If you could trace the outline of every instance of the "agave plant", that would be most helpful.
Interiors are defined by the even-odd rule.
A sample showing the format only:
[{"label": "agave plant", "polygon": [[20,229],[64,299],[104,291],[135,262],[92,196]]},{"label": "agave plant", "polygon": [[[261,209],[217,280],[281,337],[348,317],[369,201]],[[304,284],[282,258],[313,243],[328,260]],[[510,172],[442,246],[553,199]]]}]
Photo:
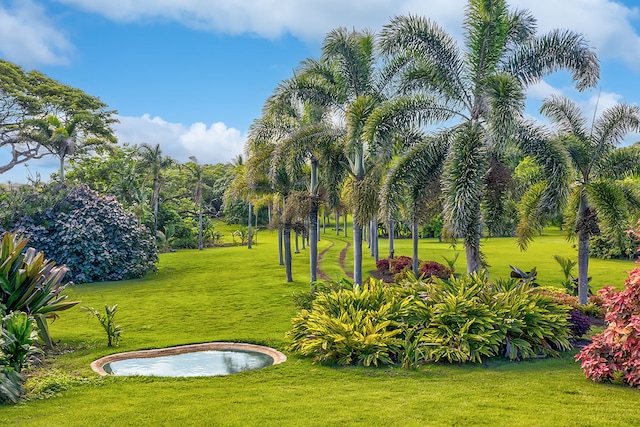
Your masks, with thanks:
[{"label": "agave plant", "polygon": [[56,262],[44,258],[44,254],[32,248],[25,248],[29,240],[16,232],[12,233],[7,232],[3,234],[0,250],[0,303],[5,306],[7,312],[22,311],[33,317],[37,323],[40,339],[51,349],[53,345],[47,326],[47,318],[57,318],[57,312],[68,309],[79,303],[79,301],[65,301],[69,296],[60,294],[71,282],[63,285],[62,282],[68,270],[67,266],[56,266]]}]

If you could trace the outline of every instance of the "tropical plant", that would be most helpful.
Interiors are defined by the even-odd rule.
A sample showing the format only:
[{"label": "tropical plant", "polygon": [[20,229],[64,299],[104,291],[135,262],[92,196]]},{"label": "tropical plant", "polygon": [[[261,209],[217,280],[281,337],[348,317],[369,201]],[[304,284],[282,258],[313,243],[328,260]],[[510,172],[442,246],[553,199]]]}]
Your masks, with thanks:
[{"label": "tropical plant", "polygon": [[596,382],[610,382],[618,379],[632,387],[640,387],[640,268],[636,267],[629,275],[623,291],[615,292],[612,287],[603,288],[600,293],[604,298],[604,306],[606,310],[605,318],[607,325],[604,331],[592,337],[593,342],[583,348],[576,357],[587,377]]},{"label": "tropical plant", "polygon": [[19,373],[28,366],[31,358],[41,351],[34,345],[38,337],[38,330],[35,320],[26,313],[19,311],[13,311],[2,318],[2,335],[0,338],[0,350],[4,357],[4,364],[8,366],[13,370]]},{"label": "tropical plant", "polygon": [[[480,242],[482,234],[481,202],[485,192],[487,174],[491,159],[501,159],[500,153],[510,142],[516,142],[523,153],[532,155],[547,171],[556,171],[564,159],[552,156],[554,145],[547,141],[540,130],[531,125],[521,125],[526,87],[560,68],[570,71],[579,90],[594,86],[598,80],[599,68],[595,54],[581,35],[559,29],[536,38],[536,20],[527,10],[510,11],[505,0],[469,0],[465,11],[464,32],[464,50],[460,49],[453,38],[432,21],[414,16],[395,17],[381,32],[381,49],[392,56],[396,64],[403,64],[401,87],[408,94],[401,99],[406,103],[411,102],[421,121],[459,119],[458,123],[451,126],[451,145],[446,157],[443,174],[444,214],[445,227],[449,234],[463,239],[467,255],[467,272],[477,271],[482,265]],[[562,197],[567,175],[556,174],[544,197],[545,203]],[[383,123],[393,123],[395,114],[390,112],[379,118],[377,128]],[[554,208],[548,203],[549,211]]]},{"label": "tropical plant", "polygon": [[[564,222],[569,237],[578,239],[578,293],[581,304],[586,304],[588,293],[588,269],[590,236],[600,234],[601,225],[618,246],[622,246],[626,230],[632,225],[629,220],[632,212],[637,214],[640,210],[640,191],[633,181],[625,180],[631,172],[637,171],[640,163],[640,151],[635,147],[615,148],[628,132],[640,128],[640,107],[623,104],[618,104],[605,110],[588,126],[587,120],[573,101],[560,96],[552,96],[543,103],[541,110],[554,124],[557,130],[556,140],[561,148],[563,155],[569,158],[574,171],[575,183],[571,189]],[[535,213],[538,209],[539,203],[524,203],[525,207],[532,207],[524,213],[520,228],[539,227],[543,224]],[[532,186],[523,197],[528,200],[539,200],[541,192],[545,189],[545,184]],[[520,245],[525,248],[532,235],[520,232]]]},{"label": "tropical plant", "polygon": [[64,277],[68,270],[66,266],[56,266],[55,262],[44,258],[44,254],[32,248],[25,248],[29,240],[17,233],[6,233],[2,237],[2,245],[0,249],[0,302],[8,312],[25,312],[34,318],[37,324],[40,338],[51,349],[53,345],[47,326],[46,318],[56,318],[59,312],[75,306],[80,301],[65,301],[69,296],[60,294],[69,284],[61,285]]},{"label": "tropical plant", "polygon": [[190,156],[190,162],[183,165],[189,172],[195,180],[194,201],[197,210],[198,218],[198,249],[203,250],[203,221],[202,196],[204,173],[204,166],[199,164],[195,156]]},{"label": "tropical plant", "polygon": [[81,308],[97,318],[107,335],[107,346],[118,346],[118,345],[122,330],[121,326],[115,324],[115,317],[118,304],[111,307],[105,304],[105,314],[103,315],[94,308],[82,306]]},{"label": "tropical plant", "polygon": [[151,201],[153,216],[153,220],[152,235],[155,243],[155,238],[158,228],[158,211],[160,191],[164,181],[163,171],[177,163],[171,157],[163,155],[159,143],[154,146],[142,143],[139,147],[139,157],[140,155],[139,167],[147,173],[146,179],[152,181],[152,185],[153,191]]}]

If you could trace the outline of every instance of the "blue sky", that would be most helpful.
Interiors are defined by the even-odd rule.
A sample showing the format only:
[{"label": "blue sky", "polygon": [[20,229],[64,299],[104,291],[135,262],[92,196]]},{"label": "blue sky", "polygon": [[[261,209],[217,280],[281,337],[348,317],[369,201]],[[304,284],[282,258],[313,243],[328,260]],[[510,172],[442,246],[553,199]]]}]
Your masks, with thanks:
[{"label": "blue sky", "polygon": [[[290,77],[294,68],[306,57],[318,57],[323,36],[337,26],[378,30],[393,16],[409,12],[433,18],[456,38],[461,40],[464,0],[55,0],[0,0],[0,57],[19,64],[28,70],[35,68],[62,82],[99,97],[118,112],[120,123],[115,128],[120,142],[161,144],[164,152],[182,161],[195,154],[202,163],[226,162],[241,152],[249,125],[259,115],[263,102],[281,80]],[[562,73],[552,76],[529,90],[529,112],[533,117],[540,100],[552,93],[560,93],[575,99],[590,116],[598,100],[599,111],[617,102],[640,103],[640,0],[511,0],[512,7],[529,9],[536,16],[540,33],[556,28],[567,28],[584,33],[598,53],[602,68],[600,87],[581,94],[575,92],[567,75]],[[40,173],[44,180],[56,169],[56,159],[49,158],[28,163],[28,169],[21,165],[0,176],[0,181],[24,182],[28,173]],[[640,140],[640,134],[632,134],[626,142]],[[9,155],[0,151],[0,163]]]}]

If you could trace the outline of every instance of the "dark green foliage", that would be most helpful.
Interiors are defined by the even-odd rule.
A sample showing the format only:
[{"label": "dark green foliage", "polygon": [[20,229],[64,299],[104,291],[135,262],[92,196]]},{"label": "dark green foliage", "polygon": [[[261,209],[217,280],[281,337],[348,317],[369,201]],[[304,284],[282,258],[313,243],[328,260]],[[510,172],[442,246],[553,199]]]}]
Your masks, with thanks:
[{"label": "dark green foliage", "polygon": [[590,237],[590,250],[589,254],[591,257],[605,259],[631,259],[639,257],[638,247],[640,247],[640,239],[633,234],[629,234],[622,239],[622,245],[616,243],[616,240],[605,234],[601,235],[595,235]]},{"label": "dark green foliage", "polygon": [[114,196],[100,196],[85,185],[71,189],[61,187],[45,189],[41,196],[37,196],[29,205],[38,207],[42,199],[53,197],[56,201],[46,210],[32,209],[32,213],[8,225],[9,229],[19,229],[29,236],[32,245],[60,264],[67,264],[72,281],[79,283],[113,280],[123,280],[142,276],[147,272],[153,269],[157,260],[157,253],[147,227],[140,226],[134,215],[125,211]]}]

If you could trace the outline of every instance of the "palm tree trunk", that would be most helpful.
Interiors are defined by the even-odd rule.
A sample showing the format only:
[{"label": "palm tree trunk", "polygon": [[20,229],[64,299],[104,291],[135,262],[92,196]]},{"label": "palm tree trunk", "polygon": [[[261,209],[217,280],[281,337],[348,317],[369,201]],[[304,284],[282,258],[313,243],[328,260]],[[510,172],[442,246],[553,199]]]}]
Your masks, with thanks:
[{"label": "palm tree trunk", "polygon": [[578,236],[578,298],[580,304],[586,305],[588,300],[588,290],[589,286],[588,279],[588,270],[590,238],[589,233],[584,231],[579,231]]},{"label": "palm tree trunk", "polygon": [[414,218],[412,225],[412,231],[413,251],[413,255],[412,266],[413,272],[416,277],[418,276],[418,270],[419,264],[418,255],[419,233],[419,227],[417,219]]},{"label": "palm tree trunk", "polygon": [[199,232],[198,237],[198,246],[199,250],[203,250],[203,233],[202,212],[202,203],[201,199],[199,203],[198,224],[198,228]]},{"label": "palm tree trunk", "polygon": [[287,220],[284,225],[284,252],[285,258],[286,280],[288,282],[293,282],[292,275],[292,265],[291,242],[291,223]]},{"label": "palm tree trunk", "polygon": [[362,227],[357,221],[354,216],[353,221],[353,230],[354,252],[354,284],[361,285],[362,283]]},{"label": "palm tree trunk", "polygon": [[344,237],[346,237],[348,236],[347,231],[348,216],[346,212],[345,211],[344,218]]},{"label": "palm tree trunk", "polygon": [[467,261],[467,273],[477,272],[480,268],[481,263],[480,256],[480,240],[479,235],[471,238],[465,239],[465,249]]},{"label": "palm tree trunk", "polygon": [[60,182],[64,182],[64,167],[65,157],[64,155],[60,155]]},{"label": "palm tree trunk", "polygon": [[252,206],[251,202],[248,202],[248,233],[247,231],[248,236],[247,245],[248,249],[252,249]]},{"label": "palm tree trunk", "polygon": [[283,248],[283,233],[282,226],[278,226],[278,239],[279,265],[282,266],[284,265]]},{"label": "palm tree trunk", "polygon": [[389,233],[388,231],[389,237],[389,258],[392,259],[394,258],[394,240],[395,236],[394,225],[394,220],[390,218],[389,221]]},{"label": "palm tree trunk", "polygon": [[339,228],[340,224],[339,220],[340,218],[338,209],[336,207],[336,220],[335,224],[336,236],[339,236]]},{"label": "palm tree trunk", "polygon": [[311,240],[310,247],[310,282],[314,282],[317,280],[316,275],[317,264],[318,250],[318,206],[316,201],[312,200],[310,213],[309,217],[310,225],[310,233],[311,231],[310,240]]},{"label": "palm tree trunk", "polygon": [[378,222],[377,217],[374,217],[372,235],[373,235],[374,243],[374,260],[377,262],[379,259],[379,251],[378,226]]},{"label": "palm tree trunk", "polygon": [[295,234],[295,254],[299,254],[300,253],[299,248],[299,232],[296,231]]}]

